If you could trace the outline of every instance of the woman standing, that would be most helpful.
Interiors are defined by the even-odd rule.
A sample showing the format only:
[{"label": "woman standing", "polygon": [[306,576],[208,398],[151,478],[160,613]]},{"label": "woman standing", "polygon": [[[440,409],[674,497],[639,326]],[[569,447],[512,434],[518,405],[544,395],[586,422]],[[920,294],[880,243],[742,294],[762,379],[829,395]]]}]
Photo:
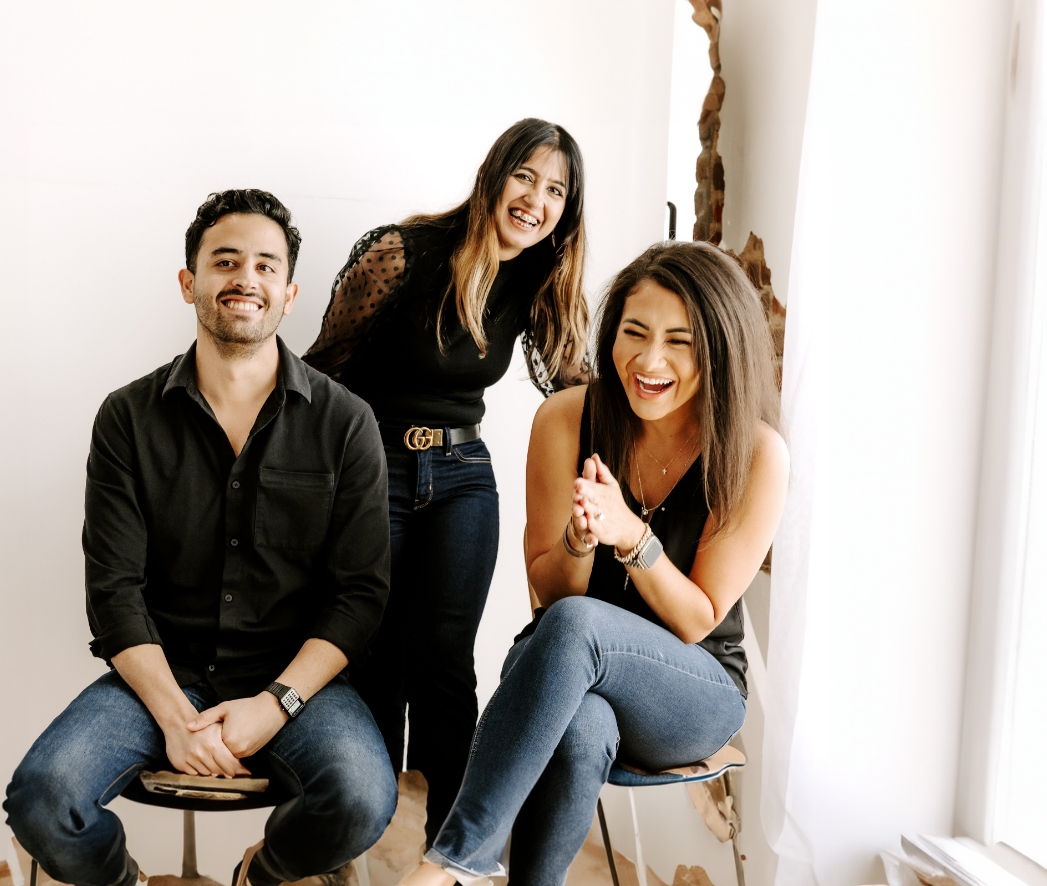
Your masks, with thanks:
[{"label": "woman standing", "polygon": [[595,380],[586,388],[562,392],[543,404],[535,418],[527,460],[528,578],[544,607],[508,654],[500,683],[477,728],[463,787],[424,864],[403,881],[411,886],[473,884],[501,872],[500,853],[512,829],[510,882],[538,886],[560,886],[591,824],[601,788],[616,758],[651,772],[694,762],[717,752],[740,728],[745,716],[746,668],[740,598],[763,561],[783,510],[789,457],[777,428],[778,409],[769,334],[757,294],[735,261],[708,243],[675,243],[653,246],[617,276],[604,303],[598,334]]},{"label": "woman standing", "polygon": [[489,452],[480,437],[484,390],[507,372],[516,339],[521,338],[532,380],[543,394],[587,380],[583,358],[589,316],[581,285],[585,251],[582,159],[576,142],[562,127],[538,119],[524,119],[499,136],[479,169],[470,198],[447,213],[417,216],[367,233],[356,245],[336,281],[318,339],[304,359],[369,402],[379,422],[388,462],[392,551],[391,596],[369,660],[353,681],[373,711],[397,770],[403,760],[405,705],[411,706],[407,767],[421,770],[429,783],[427,839],[430,844],[458,792],[477,715],[473,645],[493,574],[498,544],[498,498]]}]

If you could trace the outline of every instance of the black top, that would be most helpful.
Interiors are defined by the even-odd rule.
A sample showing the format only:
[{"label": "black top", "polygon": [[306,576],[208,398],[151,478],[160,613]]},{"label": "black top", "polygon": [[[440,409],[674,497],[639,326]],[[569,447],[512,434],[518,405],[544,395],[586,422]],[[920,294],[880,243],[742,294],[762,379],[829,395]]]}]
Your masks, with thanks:
[{"label": "black top", "polygon": [[107,660],[130,646],[160,643],[180,686],[207,679],[223,700],[254,695],[279,675],[309,637],[329,640],[352,661],[361,661],[381,618],[389,586],[389,535],[386,466],[376,423],[365,403],[294,356],[278,338],[280,362],[277,385],[264,404],[239,458],[196,385],[195,344],[180,358],[108,396],[96,416],[88,462],[83,543],[86,562],[87,607],[94,655]]},{"label": "black top", "polygon": [[[690,574],[709,511],[705,494],[700,455],[652,514],[649,522],[653,532],[663,544],[663,553],[685,576]],[[615,559],[612,545],[598,545],[594,552],[594,559],[586,595],[613,604],[642,617],[668,630],[667,626],[637,591],[625,567]],[[736,684],[743,697],[747,697],[746,671],[747,659],[741,643],[745,631],[740,598],[719,625],[698,644],[714,656]],[[578,470],[580,476],[585,460],[591,453],[591,418],[588,391],[582,413]],[[637,516],[641,514],[641,504],[635,500],[627,483],[621,482],[621,489],[625,503]],[[530,634],[544,612],[538,609],[535,620],[516,639]]]},{"label": "black top", "polygon": [[484,329],[489,346],[485,357],[458,319],[454,290],[449,293],[441,318],[442,352],[437,342],[436,317],[450,280],[450,257],[464,233],[458,228],[427,224],[404,227],[392,225],[370,231],[356,243],[349,260],[335,281],[320,335],[303,359],[347,386],[370,404],[380,422],[398,425],[461,426],[479,423],[484,413],[484,389],[499,380],[508,369],[515,340],[522,335],[533,383],[546,395],[579,378],[550,379],[534,346],[529,326],[532,305],[546,282],[542,267],[549,262],[543,243],[529,248],[512,260],[501,262],[487,302]]},{"label": "black top", "polygon": [[530,307],[539,285],[524,253],[510,261],[501,262],[487,301],[484,328],[489,348],[483,358],[470,333],[459,321],[452,290],[441,317],[442,353],[437,342],[437,314],[450,277],[450,245],[423,229],[408,236],[416,251],[412,267],[402,282],[399,297],[339,379],[370,404],[380,422],[400,425],[461,426],[479,423],[485,411],[483,396],[486,388],[500,380],[509,367],[515,343],[528,324]]}]

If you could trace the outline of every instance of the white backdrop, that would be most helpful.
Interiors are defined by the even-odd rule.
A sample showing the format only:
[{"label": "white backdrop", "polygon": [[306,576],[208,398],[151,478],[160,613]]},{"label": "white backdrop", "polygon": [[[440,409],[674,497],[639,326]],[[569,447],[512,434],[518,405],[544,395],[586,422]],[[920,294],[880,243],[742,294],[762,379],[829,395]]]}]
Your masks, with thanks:
[{"label": "white backdrop", "polygon": [[[105,667],[88,655],[80,537],[84,472],[92,416],[106,393],[184,352],[195,332],[192,310],[180,300],[175,275],[183,263],[183,235],[199,203],[213,190],[247,186],[269,189],[290,207],[305,239],[296,275],[302,294],[280,330],[293,351],[302,353],[316,334],[331,282],[356,238],[374,225],[450,205],[465,196],[476,168],[495,136],[521,116],[539,116],[564,124],[582,146],[587,168],[587,219],[591,246],[590,291],[663,233],[672,0],[536,0],[517,2],[390,0],[380,3],[195,2],[164,6],[129,3],[2,3],[4,50],[0,58],[0,259],[8,280],[0,347],[0,669],[7,687],[0,728],[0,781],[4,784],[32,741],[79,690]],[[492,451],[501,492],[502,538],[499,563],[478,646],[481,704],[490,695],[511,636],[529,617],[519,544],[523,525],[523,463],[531,417],[539,401],[518,358],[504,381],[489,392],[484,434]],[[172,813],[124,809],[136,853],[149,871],[175,867],[179,830]],[[257,825],[257,814],[248,814],[241,833],[202,828],[202,867],[223,877]]]}]

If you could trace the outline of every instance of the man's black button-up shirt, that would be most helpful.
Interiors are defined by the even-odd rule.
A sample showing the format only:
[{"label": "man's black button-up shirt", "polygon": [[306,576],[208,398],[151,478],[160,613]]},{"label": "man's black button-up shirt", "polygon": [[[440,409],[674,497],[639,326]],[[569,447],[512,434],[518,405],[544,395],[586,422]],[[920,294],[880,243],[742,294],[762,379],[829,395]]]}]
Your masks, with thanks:
[{"label": "man's black button-up shirt", "polygon": [[278,339],[280,363],[276,387],[265,403],[238,458],[196,383],[195,343],[184,356],[108,396],[96,416],[88,462],[83,544],[86,561],[87,606],[94,654],[107,660],[132,645],[161,644],[180,686],[207,679],[223,700],[254,695],[279,675],[308,638],[323,638],[341,649],[351,662],[361,662],[382,615],[389,587],[389,531],[386,466],[377,424],[368,406],[342,386],[304,364]]}]

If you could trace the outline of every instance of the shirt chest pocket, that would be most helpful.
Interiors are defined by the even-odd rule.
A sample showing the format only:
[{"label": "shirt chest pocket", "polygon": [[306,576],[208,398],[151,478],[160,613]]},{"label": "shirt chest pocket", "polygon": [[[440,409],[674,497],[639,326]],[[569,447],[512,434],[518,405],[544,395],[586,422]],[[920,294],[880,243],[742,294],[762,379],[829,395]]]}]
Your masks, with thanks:
[{"label": "shirt chest pocket", "polygon": [[260,471],[255,514],[255,544],[262,547],[309,551],[319,548],[326,537],[334,495],[334,476],[330,474],[286,471],[262,467]]}]

